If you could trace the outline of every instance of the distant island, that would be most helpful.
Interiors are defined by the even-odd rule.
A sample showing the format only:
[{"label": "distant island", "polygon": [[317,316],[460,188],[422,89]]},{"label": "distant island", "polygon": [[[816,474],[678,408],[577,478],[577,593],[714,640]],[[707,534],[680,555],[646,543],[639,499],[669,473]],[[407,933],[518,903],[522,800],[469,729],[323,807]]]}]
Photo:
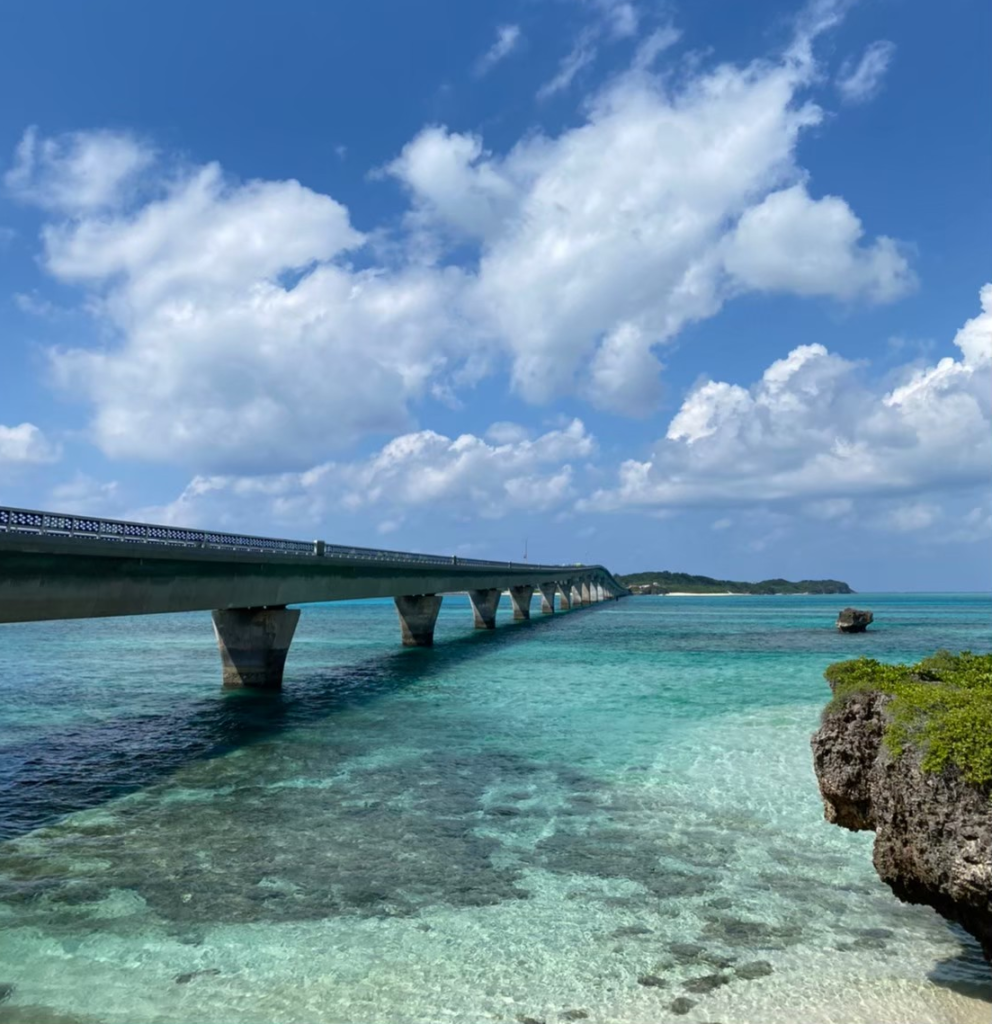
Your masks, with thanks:
[{"label": "distant island", "polygon": [[804,580],[793,582],[783,579],[770,579],[757,582],[745,582],[715,579],[705,576],[666,571],[657,571],[619,575],[615,578],[636,594],[731,594],[754,595],[823,594],[855,594],[846,582],[834,580]]}]

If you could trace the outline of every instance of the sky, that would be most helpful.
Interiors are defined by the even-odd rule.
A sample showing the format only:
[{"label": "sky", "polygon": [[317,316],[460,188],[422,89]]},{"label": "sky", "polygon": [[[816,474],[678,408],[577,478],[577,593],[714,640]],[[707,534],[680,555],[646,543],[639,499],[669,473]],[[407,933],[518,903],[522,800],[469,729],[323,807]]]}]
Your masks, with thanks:
[{"label": "sky", "polygon": [[992,8],[985,0],[955,0],[938,8],[912,0],[682,0],[420,0],[90,3],[9,0],[0,10],[0,429],[0,504],[463,556],[601,563],[620,573],[662,568],[736,579],[837,578],[860,590],[988,590],[992,585],[992,87],[986,51]]}]

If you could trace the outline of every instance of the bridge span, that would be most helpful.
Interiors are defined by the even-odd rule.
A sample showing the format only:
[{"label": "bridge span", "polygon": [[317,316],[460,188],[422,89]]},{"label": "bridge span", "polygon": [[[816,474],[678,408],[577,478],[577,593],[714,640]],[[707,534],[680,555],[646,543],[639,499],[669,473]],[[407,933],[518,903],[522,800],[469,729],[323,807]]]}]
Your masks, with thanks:
[{"label": "bridge span", "polygon": [[563,611],[625,596],[629,591],[602,565],[545,565],[481,560],[242,535],[0,507],[0,623],[211,610],[222,663],[224,687],[281,687],[285,662],[301,611],[287,605],[385,597],[394,598],[404,646],[431,646],[443,594],[467,592],[476,629],[494,629],[501,596],[508,591],[514,620],[528,619],[535,590],[540,593],[542,614]]}]

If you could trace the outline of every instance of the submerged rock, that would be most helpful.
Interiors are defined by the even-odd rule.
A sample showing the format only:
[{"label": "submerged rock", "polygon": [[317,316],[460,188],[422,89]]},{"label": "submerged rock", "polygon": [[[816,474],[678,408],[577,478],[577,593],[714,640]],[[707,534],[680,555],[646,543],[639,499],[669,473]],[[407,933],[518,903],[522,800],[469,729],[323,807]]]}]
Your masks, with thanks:
[{"label": "submerged rock", "polygon": [[684,963],[695,961],[706,952],[705,947],[701,945],[692,943],[679,943],[670,943],[668,949],[677,960]]},{"label": "submerged rock", "polygon": [[571,1009],[565,1011],[561,1014],[562,1018],[568,1020],[580,1020],[587,1019],[590,1015],[588,1011],[584,1009]]},{"label": "submerged rock", "polygon": [[721,974],[712,974],[704,976],[692,978],[684,982],[682,987],[687,991],[696,994],[704,994],[729,983],[730,979],[726,976]]},{"label": "submerged rock", "polygon": [[669,1010],[676,1015],[686,1015],[696,1005],[695,1001],[683,996],[675,999],[669,1005]]},{"label": "submerged rock", "polygon": [[653,987],[658,988],[667,987],[668,983],[662,978],[654,974],[646,974],[639,977],[637,980],[640,985],[647,987]]},{"label": "submerged rock", "polygon": [[836,621],[836,628],[842,632],[851,633],[864,632],[869,624],[873,621],[873,613],[869,610],[863,610],[847,607],[840,612]]},{"label": "submerged rock", "polygon": [[15,985],[8,983],[0,983],[0,1003],[2,1003],[9,999],[15,989]]},{"label": "submerged rock", "polygon": [[759,960],[739,965],[734,970],[737,977],[746,980],[754,980],[758,978],[767,976],[773,973],[773,966],[767,961]]},{"label": "submerged rock", "polygon": [[207,968],[179,974],[174,979],[177,984],[187,984],[195,978],[203,976],[215,976],[220,974],[219,969],[213,968]]}]

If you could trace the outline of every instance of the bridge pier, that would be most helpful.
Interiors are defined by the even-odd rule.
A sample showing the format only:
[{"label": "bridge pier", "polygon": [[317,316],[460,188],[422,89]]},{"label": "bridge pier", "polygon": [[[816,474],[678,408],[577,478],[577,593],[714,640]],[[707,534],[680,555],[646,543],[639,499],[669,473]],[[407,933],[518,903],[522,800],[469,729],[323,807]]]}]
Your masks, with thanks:
[{"label": "bridge pier", "polygon": [[496,615],[499,602],[503,592],[498,588],[474,590],[467,591],[473,611],[475,629],[494,629],[496,624]]},{"label": "bridge pier", "polygon": [[555,597],[557,589],[557,584],[553,583],[539,584],[541,595],[541,609],[543,614],[554,614],[555,610]]},{"label": "bridge pier", "polygon": [[276,689],[281,688],[286,657],[300,616],[300,610],[281,607],[213,610],[212,615],[214,629],[222,661],[223,687],[228,688],[259,688]]},{"label": "bridge pier", "polygon": [[534,590],[534,585],[521,585],[510,587],[509,591],[513,610],[513,619],[518,621],[521,620],[526,620],[530,618],[530,607]]},{"label": "bridge pier", "polygon": [[394,598],[401,626],[402,642],[404,646],[432,646],[434,639],[434,628],[442,601],[442,596],[433,594],[411,595]]},{"label": "bridge pier", "polygon": [[585,606],[590,604],[592,599],[591,600],[590,584],[588,580],[584,580],[581,582],[580,593],[581,604]]}]

